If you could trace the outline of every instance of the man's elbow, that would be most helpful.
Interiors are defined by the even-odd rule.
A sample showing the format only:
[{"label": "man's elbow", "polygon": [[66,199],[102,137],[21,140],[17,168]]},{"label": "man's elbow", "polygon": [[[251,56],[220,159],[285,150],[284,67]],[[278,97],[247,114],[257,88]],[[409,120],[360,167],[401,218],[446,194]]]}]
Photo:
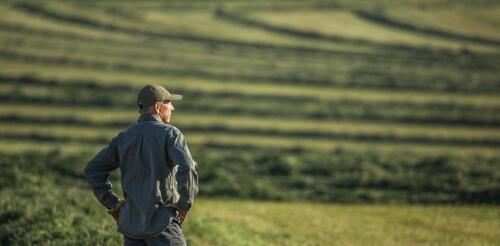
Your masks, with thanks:
[{"label": "man's elbow", "polygon": [[90,176],[91,176],[92,170],[92,168],[91,163],[88,163],[84,169],[84,176],[87,181],[88,181]]}]

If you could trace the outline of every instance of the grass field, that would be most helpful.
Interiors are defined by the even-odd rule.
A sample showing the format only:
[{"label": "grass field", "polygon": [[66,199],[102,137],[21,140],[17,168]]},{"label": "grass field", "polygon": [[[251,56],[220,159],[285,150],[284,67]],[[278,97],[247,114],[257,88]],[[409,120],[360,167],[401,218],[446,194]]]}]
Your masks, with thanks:
[{"label": "grass field", "polygon": [[[345,204],[330,204],[311,201],[291,202],[279,202],[226,199],[216,199],[204,197],[198,199],[184,227],[189,245],[390,245],[495,245],[500,239],[500,212],[496,206],[476,205],[413,205],[391,204],[387,205]],[[26,245],[30,244],[53,245],[117,245],[122,243],[122,239],[116,231],[116,226],[101,206],[89,192],[81,171],[89,154],[76,156],[62,154],[55,152],[43,154],[33,152],[29,153],[2,153],[0,160],[0,166],[3,170],[0,193],[0,242],[4,245]],[[117,176],[113,175],[112,180],[118,193],[121,194]]]},{"label": "grass field", "polygon": [[[194,235],[191,239],[193,244],[257,245],[394,245],[495,245],[499,239],[498,232],[500,228],[498,222],[499,215],[497,207],[479,206],[465,206],[461,207],[447,206],[354,205],[336,205],[301,203],[283,203],[213,200],[201,200],[193,214],[192,220],[186,227],[186,232]],[[210,237],[206,237],[204,231],[207,224],[212,232]]]},{"label": "grass field", "polygon": [[2,167],[0,179],[0,240],[3,245],[56,244],[119,244],[122,240],[82,179],[81,170],[91,156],[138,118],[135,102],[137,91],[147,83],[161,83],[174,93],[184,94],[185,100],[176,103],[172,123],[186,135],[195,160],[199,163],[200,198],[184,229],[191,245],[493,245],[500,240],[500,153],[500,4],[490,0],[472,1],[407,0],[401,1],[233,1],[26,1],[9,0],[0,3],[0,155]]}]

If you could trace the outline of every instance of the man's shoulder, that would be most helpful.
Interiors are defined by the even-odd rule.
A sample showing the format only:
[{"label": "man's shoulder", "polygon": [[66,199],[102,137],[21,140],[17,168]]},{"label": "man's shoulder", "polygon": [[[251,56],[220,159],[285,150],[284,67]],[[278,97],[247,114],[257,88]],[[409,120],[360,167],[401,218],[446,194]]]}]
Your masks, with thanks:
[{"label": "man's shoulder", "polygon": [[164,131],[169,133],[178,134],[180,133],[180,131],[176,126],[169,124],[161,122],[155,122],[155,129],[159,131]]},{"label": "man's shoulder", "polygon": [[169,124],[164,124],[165,126],[164,130],[168,132],[169,135],[173,136],[182,135],[182,133],[179,128],[173,125]]}]

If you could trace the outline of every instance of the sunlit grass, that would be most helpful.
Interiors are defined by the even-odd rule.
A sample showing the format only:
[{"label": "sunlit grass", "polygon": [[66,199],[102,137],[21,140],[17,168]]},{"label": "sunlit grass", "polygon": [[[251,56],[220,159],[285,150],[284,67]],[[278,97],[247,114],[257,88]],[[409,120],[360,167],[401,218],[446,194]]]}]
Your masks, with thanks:
[{"label": "sunlit grass", "polygon": [[[274,136],[270,137],[261,135],[249,134],[234,134],[206,133],[202,134],[196,133],[184,132],[189,140],[190,145],[201,145],[208,146],[212,145],[241,146],[254,146],[260,148],[298,148],[327,151],[339,148],[362,153],[366,151],[382,152],[386,154],[406,152],[433,155],[439,155],[466,156],[470,155],[489,156],[493,156],[497,154],[497,148],[469,145],[471,146],[435,145],[421,144],[402,142],[393,142],[395,143],[372,141],[340,140],[334,139],[328,140],[322,139],[295,137],[278,137]],[[0,141],[5,146],[4,151],[11,149],[28,149],[32,146],[43,145],[50,143],[54,146],[58,146],[58,142],[62,144],[66,142],[76,144],[82,141],[90,141],[94,146],[97,145],[104,147],[107,139],[111,140],[119,131],[100,131],[93,129],[61,129],[57,127],[31,127],[1,128],[0,133],[5,134],[15,134],[19,137],[30,137],[35,136],[55,138],[55,140],[41,140],[34,142],[30,140],[18,141],[19,144],[11,146],[8,144],[13,140],[6,140]],[[28,144],[29,148],[21,147],[24,143]],[[60,139],[65,139],[62,143]]]},{"label": "sunlit grass", "polygon": [[[34,64],[22,62],[0,60],[0,64],[5,70],[4,75],[15,76],[29,74],[38,76],[42,78],[51,78],[63,80],[96,80],[106,85],[121,85],[125,83],[139,88],[149,83],[157,83],[162,84],[168,88],[180,88],[187,90],[210,92],[242,93],[252,95],[258,95],[307,96],[325,100],[334,99],[347,99],[379,102],[396,101],[416,102],[420,103],[431,102],[451,102],[460,104],[483,105],[500,105],[500,99],[494,94],[486,94],[476,93],[472,94],[460,93],[402,91],[386,90],[335,88],[325,86],[283,85],[268,83],[254,83],[246,81],[233,80],[229,81],[218,81],[214,79],[203,79],[192,77],[176,76],[170,75],[166,76],[134,73],[120,73],[110,70],[97,70],[81,67],[65,67],[62,71],[59,66],[44,64]],[[189,98],[185,100],[196,100]]]},{"label": "sunlit grass", "polygon": [[[327,121],[304,120],[296,119],[264,118],[244,116],[230,116],[196,113],[192,113],[182,112],[182,108],[178,108],[179,113],[174,111],[171,123],[181,128],[186,126],[190,127],[194,126],[207,127],[214,126],[234,128],[272,130],[295,131],[305,131],[331,133],[374,134],[382,135],[391,134],[402,137],[407,136],[454,137],[479,139],[500,138],[500,132],[495,128],[470,127],[458,126],[432,126],[405,124],[372,122],[340,121],[335,120]],[[118,122],[125,124],[128,122],[132,125],[140,115],[131,109],[129,110],[111,110],[99,108],[83,107],[36,106],[28,105],[11,105],[7,104],[6,107],[0,109],[0,115],[6,116],[13,115],[27,117],[36,117],[33,119],[40,119],[63,118],[67,117],[99,124],[114,123]],[[36,123],[31,126],[37,128]],[[29,122],[23,125],[30,126]]]},{"label": "sunlit grass", "polygon": [[298,203],[253,202],[243,201],[211,200],[201,199],[195,204],[193,211],[187,219],[186,232],[189,241],[194,245],[214,244],[227,245],[382,245],[494,245],[500,240],[499,208],[490,206],[423,206],[401,205],[341,205]]},{"label": "sunlit grass", "polygon": [[500,6],[496,5],[488,5],[484,6],[463,6],[454,8],[451,10],[447,8],[424,9],[400,8],[389,9],[386,14],[399,20],[419,26],[426,27],[433,27],[442,30],[446,30],[467,35],[491,38],[498,40],[500,40],[500,23],[498,16],[500,13]]},{"label": "sunlit grass", "polygon": [[[208,9],[197,12],[197,21],[192,20],[185,22],[185,20],[194,16],[192,13],[172,12],[158,21],[158,17],[163,15],[162,10],[151,8],[143,9],[141,16],[136,16],[142,21],[132,18],[118,18],[100,10],[94,17],[94,11],[89,12],[90,14],[85,14],[79,6],[59,2],[56,4],[47,4],[42,7],[54,12],[61,11],[68,15],[80,16],[98,23],[107,24],[126,29],[113,32],[113,34],[124,35],[128,29],[156,33],[169,33],[181,35],[185,34],[216,39],[237,40],[247,42],[263,43],[279,45],[290,45],[308,47],[318,47],[329,48],[339,46],[330,42],[317,41],[313,41],[305,39],[289,39],[288,37],[264,31],[245,28],[215,19],[212,9]],[[3,9],[8,9],[10,13],[4,17],[10,21],[33,27],[40,27],[55,30],[61,30],[75,32],[70,29],[78,29],[78,32],[86,33],[90,35],[101,36],[105,33],[110,33],[109,30],[90,27],[73,23],[67,23],[49,18],[39,17],[33,17],[28,13],[7,6]],[[167,17],[170,21],[168,26],[163,24]],[[205,28],[201,31],[202,27],[197,26],[201,22]],[[349,47],[349,45],[339,45],[343,48]]]},{"label": "sunlit grass", "polygon": [[96,153],[106,145],[100,144],[87,144],[79,142],[52,142],[42,141],[34,142],[36,141],[17,140],[11,139],[7,140],[4,139],[0,140],[0,145],[1,153],[15,153],[38,152],[44,153],[56,151],[60,152],[64,154],[80,154],[85,152],[92,153]]},{"label": "sunlit grass", "polygon": [[[340,11],[336,10],[330,11],[320,11],[318,12],[297,10],[293,11],[280,13],[272,12],[259,12],[250,14],[255,18],[260,21],[274,25],[297,29],[303,31],[313,31],[327,35],[335,35],[339,36],[385,43],[410,45],[420,47],[425,47],[429,46],[459,49],[465,46],[482,50],[492,50],[492,47],[470,44],[465,42],[445,40],[408,31],[396,29],[380,25],[359,18],[352,11]],[[318,26],[317,23],[324,23]],[[344,27],[349,26],[349,28]]]}]

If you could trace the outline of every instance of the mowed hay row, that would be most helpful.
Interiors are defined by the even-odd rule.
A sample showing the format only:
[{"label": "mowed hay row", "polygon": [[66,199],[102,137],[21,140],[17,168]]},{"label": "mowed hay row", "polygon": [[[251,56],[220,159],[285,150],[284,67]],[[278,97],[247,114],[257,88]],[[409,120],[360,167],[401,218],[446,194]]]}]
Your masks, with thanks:
[{"label": "mowed hay row", "polygon": [[[1,52],[4,58],[8,60],[68,67],[79,67],[102,71],[111,70],[133,73],[145,73],[160,76],[184,76],[199,77],[224,81],[233,80],[239,80],[266,83],[301,85],[330,86],[342,88],[359,88],[431,91],[485,92],[498,91],[495,79],[498,75],[498,57],[468,56],[457,57],[457,61],[464,60],[463,65],[455,64],[451,67],[449,61],[444,64],[413,64],[401,65],[407,63],[396,60],[392,61],[382,58],[383,63],[374,62],[372,58],[358,58],[354,60],[345,56],[317,59],[313,62],[305,62],[301,59],[294,57],[283,59],[270,55],[254,58],[247,58],[243,59],[225,54],[218,51],[209,55],[191,54],[185,51],[178,51],[166,48],[156,54],[132,52],[128,49],[105,49],[87,45],[79,46],[71,46],[49,42],[37,47],[30,41],[23,43],[22,39],[13,38],[3,41],[9,44]],[[269,62],[278,58],[279,62]]]},{"label": "mowed hay row", "polygon": [[[191,39],[187,38],[183,39],[175,36],[167,36],[163,37],[150,38],[157,43],[154,47],[158,47],[158,40],[161,43],[166,41],[170,42],[174,41],[186,43],[193,43],[204,44],[212,46],[213,48],[217,48],[218,43],[222,44],[227,47],[223,47],[222,51],[231,47],[238,46],[242,46],[246,49],[251,48],[275,48],[281,46],[276,46],[256,45],[252,46],[251,43],[237,43],[226,42],[225,44],[223,40],[209,40],[197,39],[193,38]],[[413,55],[412,60],[414,60],[422,55],[434,55],[432,58],[437,59],[450,59],[449,55],[452,55],[447,52],[443,53],[438,50],[422,50],[416,49],[414,50],[401,51],[403,52],[407,52],[412,55]],[[73,21],[70,26],[77,30],[99,30],[98,26],[87,26],[77,22]],[[122,34],[114,29],[113,29],[111,30],[105,30],[109,32],[101,32],[103,33],[111,34],[106,36],[112,36]],[[382,54],[387,55],[390,53],[399,54],[397,49],[392,50],[382,50]],[[41,21],[36,22],[46,23],[44,21],[47,16],[32,15],[31,18],[42,18]],[[137,39],[142,36],[147,36],[147,33],[139,33],[139,35],[130,35],[131,38]],[[457,62],[457,59],[450,58],[452,62]],[[143,42],[151,42],[148,40],[143,40]],[[59,26],[60,22],[54,22]],[[169,48],[175,49],[175,45]],[[322,55],[328,55],[328,52],[326,52]],[[364,45],[357,45],[361,48]],[[310,51],[312,49],[302,49]],[[290,53],[289,49],[286,53]],[[12,19],[17,20],[16,17]],[[12,23],[12,20],[8,21]],[[238,50],[242,51],[241,49]]]},{"label": "mowed hay row", "polygon": [[[411,29],[395,28],[400,26],[395,24],[388,27],[381,21],[377,22],[367,16],[376,15],[369,12],[364,12],[353,10],[340,10],[325,10],[321,11],[299,10],[282,11],[277,13],[276,11],[258,11],[246,13],[230,12],[220,14],[220,18],[229,22],[249,25],[255,28],[268,30],[296,37],[306,37],[312,39],[338,41],[350,41],[360,43],[371,43],[381,45],[405,45],[419,48],[426,47],[459,49],[469,45],[483,51],[497,51],[496,47],[499,43],[489,40],[477,40],[447,33],[443,32],[425,32],[415,28]],[[349,24],[350,28],[346,29],[345,26]],[[318,26],[317,23],[324,23]]]},{"label": "mowed hay row", "polygon": [[467,40],[471,42],[494,45],[498,45],[500,38],[498,26],[498,18],[495,17],[500,12],[500,8],[497,4],[487,5],[458,6],[452,10],[445,8],[429,8],[425,9],[399,8],[392,8],[378,14],[370,13],[376,18],[371,18],[372,20],[382,24],[403,29],[408,29],[430,35],[435,35],[452,39],[458,39]]},{"label": "mowed hay row", "polygon": [[[140,74],[126,74],[109,71],[99,71],[83,68],[70,68],[61,70],[56,66],[48,66],[28,64],[16,62],[5,62],[1,63],[10,69],[0,75],[2,85],[6,88],[16,85],[42,86],[50,88],[56,87],[78,89],[111,90],[122,93],[127,91],[131,93],[148,83],[158,83],[157,80],[177,92],[187,92],[196,94],[223,95],[246,95],[261,98],[274,98],[278,101],[293,99],[312,101],[331,101],[332,99],[348,101],[361,101],[381,103],[399,102],[406,103],[436,105],[453,105],[481,107],[496,107],[499,103],[499,99],[493,94],[422,93],[407,91],[382,91],[355,89],[343,89],[326,87],[290,86],[277,86],[270,82],[263,84],[254,84],[237,80],[225,81],[192,77],[165,77],[156,75]],[[26,74],[26,69],[31,72]]]},{"label": "mowed hay row", "polygon": [[[382,124],[347,122],[338,122],[334,123],[283,119],[258,119],[249,117],[180,113],[173,116],[173,124],[179,127],[189,138],[189,142],[196,145],[218,146],[218,150],[233,146],[247,146],[276,148],[283,147],[294,147],[317,148],[327,150],[338,147],[367,150],[374,149],[416,152],[435,154],[494,154],[498,144],[498,130],[483,128],[434,126],[432,127],[391,124]],[[123,110],[111,111],[101,108],[25,106],[7,104],[0,117],[4,141],[23,140],[28,143],[34,141],[41,143],[74,143],[93,144],[103,146],[118,132],[134,122],[137,117],[136,113]]]},{"label": "mowed hay row", "polygon": [[[231,116],[243,115],[270,118],[306,119],[323,121],[338,120],[348,120],[418,124],[441,124],[497,127],[500,121],[498,117],[499,107],[495,105],[474,105],[437,102],[371,101],[344,99],[319,100],[312,97],[304,97],[245,94],[222,92],[207,92],[184,90],[180,89],[175,92],[183,94],[188,98],[196,99],[177,102],[178,107],[185,112],[216,114]],[[30,77],[10,78],[5,76],[5,81],[0,82],[0,88],[4,91],[0,95],[0,101],[7,103],[18,102],[22,104],[58,105],[62,104],[87,107],[107,107],[119,109],[135,109],[135,95],[139,87],[126,87],[100,86],[94,83],[78,82],[65,83],[55,80],[46,80]]]},{"label": "mowed hay row", "polygon": [[[361,88],[386,90],[390,89],[405,90],[447,92],[462,92],[469,91],[473,92],[490,93],[498,90],[495,79],[498,75],[498,71],[494,67],[482,69],[471,68],[472,70],[457,68],[436,72],[436,68],[420,68],[408,66],[405,68],[386,66],[384,71],[382,67],[374,67],[367,69],[368,65],[354,66],[349,68],[331,69],[324,67],[303,66],[303,72],[295,72],[301,64],[279,66],[279,64],[273,65],[255,61],[245,61],[241,63],[231,63],[229,59],[220,60],[209,58],[201,59],[171,55],[167,52],[160,56],[158,60],[148,59],[141,60],[139,54],[133,62],[126,58],[134,57],[134,54],[124,54],[120,58],[102,57],[106,54],[90,54],[86,52],[79,53],[77,48],[70,53],[68,48],[60,50],[31,48],[13,48],[6,50],[0,50],[3,58],[15,61],[66,67],[78,67],[104,71],[109,70],[121,71],[129,73],[143,73],[161,76],[185,76],[205,78],[224,81],[233,80],[254,81],[254,83],[273,83],[287,85],[300,85],[329,86],[343,88]],[[335,67],[343,61],[338,61],[327,65]],[[173,63],[176,59],[178,62],[168,65],[163,64]],[[424,71],[430,73],[425,75]],[[461,85],[466,82],[470,84]]]},{"label": "mowed hay row", "polygon": [[[87,29],[91,30],[90,34],[97,36],[106,36],[105,33],[112,33],[129,36],[129,37],[142,36],[148,39],[157,39],[178,40],[188,42],[200,42],[209,45],[229,45],[244,46],[293,45],[300,45],[306,47],[316,47],[319,43],[308,43],[291,39],[263,31],[247,29],[242,33],[240,26],[230,25],[219,21],[215,21],[212,17],[213,9],[209,9],[203,10],[196,15],[197,21],[190,20],[188,23],[185,18],[193,18],[195,15],[176,12],[170,12],[173,17],[170,23],[175,25],[166,26],[161,23],[148,20],[146,15],[150,12],[156,12],[156,9],[143,9],[136,18],[124,17],[116,14],[116,11],[109,11],[103,12],[101,9],[89,8],[100,13],[100,19],[88,14],[82,13],[82,9],[77,6],[59,3],[55,5],[49,4],[42,4],[24,3],[7,6],[12,13],[13,18],[25,26],[32,26],[33,22],[30,18],[32,17],[37,20],[35,24],[53,30],[59,30],[58,26],[61,25],[63,29],[72,32],[72,27]],[[204,33],[195,33],[201,30],[196,26],[200,22],[210,27],[203,29]],[[331,44],[320,44],[319,45],[325,47],[331,46]],[[60,12],[60,7],[66,12]],[[125,10],[126,15],[131,15]],[[206,32],[211,28],[212,32]],[[214,34],[219,32],[219,36]],[[27,17],[28,20],[23,20]]]},{"label": "mowed hay row", "polygon": [[[97,64],[90,66],[68,66],[61,70],[61,66],[40,61],[34,61],[27,59],[21,61],[8,59],[0,60],[0,64],[7,68],[0,76],[2,84],[22,83],[36,85],[71,87],[89,87],[125,90],[137,88],[146,83],[153,81],[158,81],[176,90],[186,90],[203,92],[232,93],[267,96],[306,98],[313,98],[317,100],[325,100],[336,98],[381,102],[402,101],[420,103],[447,103],[490,106],[499,104],[499,100],[494,91],[487,91],[480,93],[466,93],[438,92],[403,90],[375,90],[368,88],[338,88],[331,86],[309,86],[305,84],[289,84],[285,85],[271,81],[265,81],[258,83],[236,77],[223,79],[208,78],[195,74],[187,74],[171,73],[167,69],[158,74],[135,72],[121,68],[124,72],[118,72],[111,66],[105,69],[96,70]],[[62,59],[57,62],[62,63],[66,60]],[[82,65],[86,63],[79,61]]]},{"label": "mowed hay row", "polygon": [[[140,52],[144,54],[153,54],[159,50],[166,51],[170,53],[182,52],[186,55],[200,54],[210,55],[212,59],[228,57],[235,60],[261,60],[266,61],[265,57],[276,58],[286,56],[286,60],[275,60],[275,62],[308,61],[305,65],[315,64],[319,65],[338,60],[356,61],[356,64],[364,64],[376,61],[402,66],[408,65],[425,66],[438,65],[448,67],[455,67],[460,65],[462,68],[484,66],[489,63],[478,63],[495,61],[495,57],[484,53],[476,54],[472,56],[445,50],[418,50],[412,51],[384,50],[366,51],[362,45],[358,45],[356,50],[348,50],[334,47],[330,49],[319,48],[310,48],[298,46],[276,45],[270,45],[255,43],[225,43],[221,41],[209,41],[194,39],[181,39],[169,37],[146,38],[140,35],[134,36],[123,35],[118,32],[97,32],[108,35],[103,37],[86,34],[84,30],[94,31],[94,29],[82,27],[78,25],[71,25],[72,29],[52,29],[44,26],[24,25],[18,21],[23,20],[19,17],[0,23],[1,31],[9,36],[4,37],[4,41],[15,40],[20,41],[19,45],[31,42],[35,44],[48,43],[53,47],[63,48],[70,41],[74,47],[90,47],[97,51],[103,51],[102,47],[106,47],[108,51],[119,51],[123,53],[129,51]],[[36,23],[45,23],[43,18]],[[158,57],[158,54],[152,58]]]},{"label": "mowed hay row", "polygon": [[[228,115],[185,112],[183,108],[178,106],[172,120],[173,124],[190,131],[223,131],[227,129],[233,129],[252,130],[264,134],[268,133],[275,134],[281,133],[285,136],[287,132],[292,135],[303,134],[310,137],[314,136],[327,138],[336,133],[351,134],[362,134],[385,136],[390,135],[403,137],[444,138],[479,139],[494,139],[500,137],[498,130],[493,127],[485,127],[438,125],[403,124],[382,122],[342,120],[330,121],[324,121],[301,119],[291,119],[274,117],[267,118],[238,115]],[[116,109],[108,109],[100,107],[87,107],[63,105],[48,106],[44,105],[23,105],[6,103],[4,108],[0,109],[0,122],[21,124],[49,126],[54,125],[94,127],[100,129],[126,127],[134,122],[138,117],[138,113],[130,110]]]},{"label": "mowed hay row", "polygon": [[[398,144],[437,147],[488,148],[496,148],[500,142],[497,136],[478,136],[478,132],[469,133],[469,137],[442,132],[438,134],[413,132],[405,134],[391,131],[382,132],[372,131],[361,131],[354,127],[353,132],[334,130],[328,131],[298,130],[285,130],[277,128],[262,128],[258,126],[229,126],[225,124],[198,125],[190,123],[177,124],[180,129],[189,135],[194,135],[199,140],[205,142],[209,141],[218,142],[216,136],[220,135],[224,142],[231,142],[227,136],[234,136],[233,142],[249,144],[259,146],[258,138],[268,143],[277,143],[289,140],[288,146],[296,145],[305,146],[315,142],[321,143],[322,148],[328,148],[343,142],[368,146],[371,144],[375,146],[379,144],[397,147]],[[78,121],[74,119],[60,119],[46,120],[27,118],[20,119],[16,117],[4,117],[15,122],[15,125],[2,123],[2,136],[6,139],[22,138],[29,141],[30,137],[37,140],[62,142],[67,141],[87,141],[101,144],[106,143],[120,130],[128,126],[132,122],[109,122],[97,124],[85,121]],[[327,144],[328,142],[332,142],[331,146]],[[198,115],[198,119],[204,118]],[[402,146],[402,150],[407,149]],[[182,121],[182,119],[173,122]]]}]

